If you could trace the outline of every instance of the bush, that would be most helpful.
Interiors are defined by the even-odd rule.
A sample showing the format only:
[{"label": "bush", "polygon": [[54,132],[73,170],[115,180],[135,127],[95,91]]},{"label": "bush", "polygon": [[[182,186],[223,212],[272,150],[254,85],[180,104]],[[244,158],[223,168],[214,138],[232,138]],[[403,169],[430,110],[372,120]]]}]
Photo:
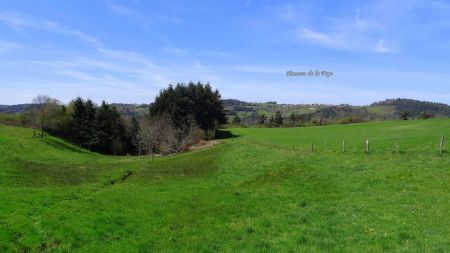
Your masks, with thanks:
[{"label": "bush", "polygon": [[169,115],[163,114],[165,115],[143,119],[140,123],[140,134],[144,147],[144,151],[150,154],[154,153],[169,154],[188,150],[190,146],[197,143],[201,140],[207,139],[209,133],[198,127],[192,117],[184,127],[176,127]]},{"label": "bush", "polygon": [[364,119],[360,117],[351,116],[349,117],[343,118],[337,121],[338,124],[345,124],[360,123],[365,121]]},{"label": "bush", "polygon": [[10,125],[17,126],[25,126],[29,125],[29,121],[26,116],[27,115],[21,114],[14,114],[4,113],[0,113],[0,124]]}]

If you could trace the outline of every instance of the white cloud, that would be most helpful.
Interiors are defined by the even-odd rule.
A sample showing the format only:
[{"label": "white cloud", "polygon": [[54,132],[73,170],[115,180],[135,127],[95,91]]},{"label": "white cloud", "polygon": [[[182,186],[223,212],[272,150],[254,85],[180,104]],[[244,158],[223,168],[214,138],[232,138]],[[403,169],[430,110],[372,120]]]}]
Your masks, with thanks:
[{"label": "white cloud", "polygon": [[286,74],[285,73],[286,69],[279,67],[256,66],[255,66],[247,65],[240,65],[236,66],[228,67],[229,70],[236,71],[247,73],[266,74],[273,74],[282,76]]},{"label": "white cloud", "polygon": [[21,45],[13,42],[4,41],[0,41],[0,53],[5,53],[21,47]]},{"label": "white cloud", "polygon": [[128,17],[137,21],[145,28],[148,29],[149,27],[153,22],[153,21],[135,10],[130,8],[111,1],[104,1],[105,5],[108,9],[117,14],[120,15]]},{"label": "white cloud", "polygon": [[176,57],[182,57],[188,55],[188,51],[184,49],[173,47],[163,47],[161,50],[164,52]]},{"label": "white cloud", "polygon": [[[342,10],[336,9],[335,14],[324,17],[316,13],[328,13],[328,11],[322,9],[313,11],[313,7],[301,3],[272,6],[268,9],[271,15],[276,19],[267,25],[272,26],[276,21],[284,29],[289,36],[288,40],[302,43],[306,42],[320,47],[331,48],[336,50],[377,52],[390,53],[394,51],[385,44],[386,40],[397,47],[401,44],[395,42],[396,35],[390,32],[390,23],[386,16],[385,2],[381,3],[368,4],[364,3],[358,4],[354,10],[348,9]],[[379,43],[380,37],[387,39]],[[378,13],[383,10],[382,14]]]},{"label": "white cloud", "polygon": [[13,29],[20,32],[24,29],[31,28],[59,34],[76,38],[82,41],[90,44],[96,47],[101,47],[102,44],[94,37],[77,30],[71,29],[63,26],[55,22],[50,21],[46,20],[39,20],[33,19],[22,14],[17,13],[13,12],[4,12],[0,14],[0,21],[8,25]]},{"label": "white cloud", "polygon": [[392,52],[392,49],[389,48],[385,45],[384,40],[379,40],[376,45],[375,48],[375,52],[382,53],[388,53]]},{"label": "white cloud", "polygon": [[314,31],[308,28],[300,28],[294,33],[300,38],[301,38],[324,45],[332,45],[337,43],[337,41],[329,35],[327,34]]},{"label": "white cloud", "polygon": [[[8,92],[8,87],[19,87],[32,89],[38,83],[49,90],[74,96],[79,95],[89,95],[98,101],[109,97],[143,102],[150,101],[152,97],[142,98],[143,94],[156,93],[160,88],[165,87],[170,83],[185,82],[192,80],[210,81],[217,80],[217,76],[197,60],[190,65],[156,64],[146,56],[130,51],[107,49],[99,39],[82,32],[51,21],[32,18],[19,13],[3,12],[0,16],[0,21],[6,24],[19,33],[26,35],[29,30],[41,30],[58,35],[74,37],[91,46],[92,50],[82,52],[65,48],[61,49],[57,46],[51,50],[55,53],[45,59],[33,58],[32,54],[26,60],[6,61],[0,62],[1,70],[3,78],[1,92]],[[19,46],[13,43],[0,41],[0,52],[10,50]],[[172,53],[182,54],[187,53],[180,49],[168,48]],[[140,94],[138,99],[130,98],[129,94]],[[41,50],[29,44],[28,50]]]}]

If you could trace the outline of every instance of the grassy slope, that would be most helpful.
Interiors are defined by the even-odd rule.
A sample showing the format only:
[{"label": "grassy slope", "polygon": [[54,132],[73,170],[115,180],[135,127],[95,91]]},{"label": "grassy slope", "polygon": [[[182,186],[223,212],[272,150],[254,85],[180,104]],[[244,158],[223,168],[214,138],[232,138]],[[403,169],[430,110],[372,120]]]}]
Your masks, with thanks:
[{"label": "grassy slope", "polygon": [[[395,251],[402,252],[445,251],[449,249],[450,223],[447,213],[450,206],[449,165],[448,154],[439,155],[436,150],[440,134],[450,135],[450,120],[430,120],[426,121],[389,122],[288,129],[232,129],[240,137],[210,149],[144,162],[141,169],[135,158],[112,158],[84,152],[53,138],[46,142],[30,138],[31,130],[0,126],[0,251],[46,251],[115,252],[182,251],[203,252],[222,251],[287,252],[341,251],[366,252]],[[367,137],[372,143],[372,154],[363,154],[363,142]],[[402,154],[393,154],[392,140],[397,138]],[[340,151],[342,138],[346,140],[348,152],[343,155]],[[316,146],[315,154],[306,150],[312,141]],[[119,179],[129,171],[134,173],[125,180]],[[328,152],[323,148],[326,140]]]}]

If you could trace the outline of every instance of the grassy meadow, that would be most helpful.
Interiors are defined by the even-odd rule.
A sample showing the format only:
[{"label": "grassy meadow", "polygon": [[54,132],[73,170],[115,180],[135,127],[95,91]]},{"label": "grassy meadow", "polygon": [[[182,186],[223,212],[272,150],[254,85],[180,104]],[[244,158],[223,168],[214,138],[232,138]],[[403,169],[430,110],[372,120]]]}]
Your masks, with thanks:
[{"label": "grassy meadow", "polygon": [[[32,129],[4,126],[0,125],[0,252],[446,252],[450,250],[450,183],[450,162],[448,153],[439,154],[439,143],[441,135],[450,137],[450,119],[434,120],[394,121],[298,128],[240,128],[223,130],[222,135],[235,137],[221,140],[218,146],[167,157],[146,158],[140,163],[138,157],[113,157],[88,152],[56,138],[32,139]],[[369,155],[364,152],[366,139],[371,145]],[[346,152],[341,152],[344,139]],[[397,141],[399,152],[394,148]]]}]

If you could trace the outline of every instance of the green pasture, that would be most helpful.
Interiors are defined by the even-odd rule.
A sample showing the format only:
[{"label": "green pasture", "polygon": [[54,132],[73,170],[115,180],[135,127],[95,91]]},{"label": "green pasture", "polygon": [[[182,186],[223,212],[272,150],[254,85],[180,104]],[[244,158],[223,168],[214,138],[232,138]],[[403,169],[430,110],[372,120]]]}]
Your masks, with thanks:
[{"label": "green pasture", "polygon": [[[214,147],[167,157],[156,157],[153,162],[146,156],[140,164],[138,157],[113,157],[91,153],[53,137],[32,139],[32,129],[4,126],[0,126],[0,252],[446,252],[450,250],[450,183],[450,162],[448,153],[439,154],[440,136],[450,136],[450,120],[435,120],[396,121],[299,128],[240,128],[223,130],[219,135],[227,137]],[[365,140],[370,142],[370,153],[365,153]],[[342,140],[346,144],[346,152],[342,152]],[[399,147],[398,154],[394,145],[395,141]]]}]

